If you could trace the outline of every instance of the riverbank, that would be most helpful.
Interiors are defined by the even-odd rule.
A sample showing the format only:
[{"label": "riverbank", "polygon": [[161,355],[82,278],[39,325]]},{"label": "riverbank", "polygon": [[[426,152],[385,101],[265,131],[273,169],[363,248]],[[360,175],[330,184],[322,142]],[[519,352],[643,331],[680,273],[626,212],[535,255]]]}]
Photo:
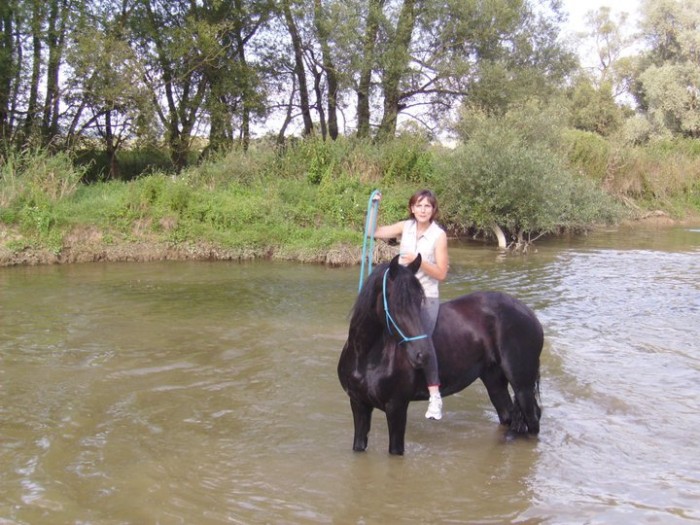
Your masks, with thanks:
[{"label": "riverbank", "polygon": [[[46,153],[17,153],[5,162],[0,179],[0,266],[54,264],[114,261],[278,259],[330,265],[353,265],[361,261],[361,233],[365,225],[367,198],[375,188],[383,191],[381,222],[392,223],[406,217],[406,202],[418,187],[431,187],[440,197],[440,221],[450,232],[490,232],[494,224],[509,229],[507,233],[521,240],[536,236],[536,232],[574,232],[593,224],[614,225],[630,214],[658,222],[685,215],[686,207],[700,212],[695,154],[681,149],[676,153],[683,163],[663,163],[664,171],[657,169],[662,158],[652,155],[655,150],[633,150],[649,161],[620,166],[616,159],[603,188],[598,175],[566,157],[550,164],[549,159],[570,150],[563,146],[539,157],[544,166],[519,161],[530,154],[517,148],[494,176],[487,159],[501,158],[501,151],[490,152],[491,142],[485,143],[478,157],[485,165],[475,168],[474,156],[460,149],[444,150],[416,138],[407,137],[387,144],[367,144],[361,141],[305,141],[281,151],[261,147],[245,153],[237,150],[192,166],[178,175],[157,172],[127,180],[85,181],[83,169],[68,156]],[[530,166],[511,183],[512,166]],[[542,168],[551,178],[542,179]],[[670,152],[681,146],[670,144]],[[670,213],[650,212],[658,208]],[[514,192],[503,188],[523,188]]]},{"label": "riverbank", "polygon": [[[339,245],[327,250],[297,250],[272,248],[250,249],[230,249],[209,243],[184,242],[176,244],[147,236],[134,240],[106,241],[98,229],[77,229],[65,238],[61,250],[52,250],[42,247],[25,247],[20,250],[13,250],[7,247],[21,238],[17,233],[0,224],[0,267],[87,263],[96,262],[141,262],[177,260],[182,261],[244,261],[258,259],[273,259],[336,266],[346,266],[360,263],[362,256],[362,246]],[[644,214],[637,218],[623,222],[621,226],[632,227],[636,224],[653,225],[660,228],[700,224],[700,216],[692,215],[679,220],[662,211],[652,211]],[[387,260],[397,253],[397,249],[381,241],[376,243],[377,260]]]},{"label": "riverbank", "polygon": [[[204,242],[187,242],[175,244],[154,238],[145,237],[137,240],[106,241],[98,230],[76,230],[66,237],[60,250],[52,250],[41,247],[25,247],[20,250],[12,250],[6,245],[19,239],[18,234],[14,233],[4,225],[0,224],[0,267],[15,266],[26,266],[99,262],[142,262],[175,260],[210,261],[218,260],[241,261],[260,259],[272,259],[338,266],[357,265],[362,259],[362,246],[339,245],[327,250],[303,250],[281,249],[270,247],[258,249],[231,249]],[[376,252],[378,260],[385,260],[397,253],[397,249],[383,242],[376,242]]]}]

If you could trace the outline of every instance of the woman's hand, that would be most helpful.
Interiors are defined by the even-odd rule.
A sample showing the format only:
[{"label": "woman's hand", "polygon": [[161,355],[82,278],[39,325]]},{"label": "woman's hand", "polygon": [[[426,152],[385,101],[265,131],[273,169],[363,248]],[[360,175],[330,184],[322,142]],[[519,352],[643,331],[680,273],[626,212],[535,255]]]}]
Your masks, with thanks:
[{"label": "woman's hand", "polygon": [[416,258],[418,254],[411,252],[401,252],[400,255],[400,263],[404,265],[408,265],[413,262]]}]

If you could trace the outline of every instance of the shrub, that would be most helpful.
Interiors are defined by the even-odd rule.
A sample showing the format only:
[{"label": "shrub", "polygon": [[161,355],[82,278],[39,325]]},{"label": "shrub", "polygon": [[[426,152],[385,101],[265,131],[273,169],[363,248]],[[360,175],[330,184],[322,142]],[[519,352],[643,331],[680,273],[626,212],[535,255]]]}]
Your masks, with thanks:
[{"label": "shrub", "polygon": [[574,176],[567,167],[565,159],[550,147],[548,143],[527,139],[505,119],[492,119],[472,134],[470,140],[441,162],[441,191],[448,221],[458,228],[465,230],[473,226],[487,232],[496,224],[519,239],[535,234],[554,232],[562,228],[584,228],[592,222],[610,220],[614,214],[614,204],[592,182]]}]

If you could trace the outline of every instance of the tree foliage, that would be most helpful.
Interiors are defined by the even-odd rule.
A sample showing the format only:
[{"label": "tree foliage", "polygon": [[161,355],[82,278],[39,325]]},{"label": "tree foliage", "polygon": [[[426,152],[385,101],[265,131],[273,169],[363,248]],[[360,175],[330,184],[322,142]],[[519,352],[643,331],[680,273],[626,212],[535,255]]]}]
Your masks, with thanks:
[{"label": "tree foliage", "polygon": [[616,108],[622,90],[633,90],[641,113],[647,118],[648,135],[676,134],[698,136],[698,74],[697,45],[698,1],[650,0],[644,3],[643,34],[646,50],[636,56],[622,56],[628,42],[624,31],[625,17],[614,18],[607,8],[591,13],[590,20],[600,62],[598,73],[583,81],[572,51],[561,42],[562,9],[560,0],[278,0],[8,0],[0,4],[0,140],[9,145],[80,143],[96,138],[112,160],[109,175],[119,178],[118,153],[124,145],[160,141],[168,147],[173,167],[183,169],[199,137],[205,139],[209,151],[223,151],[239,142],[245,150],[256,130],[270,130],[282,142],[291,133],[335,139],[344,134],[376,139],[391,138],[416,125],[433,137],[449,128],[461,106],[499,117],[526,101],[553,100],[567,89],[574,126],[610,136],[625,116]]},{"label": "tree foliage", "polygon": [[638,58],[635,95],[649,122],[654,134],[658,136],[678,135],[696,138],[700,137],[700,0],[646,0],[643,4],[642,34],[649,50]]},{"label": "tree foliage", "polygon": [[[410,118],[436,133],[465,98],[486,107],[501,107],[520,93],[554,89],[572,67],[571,55],[558,42],[559,1],[391,0],[171,0],[7,0],[0,8],[0,138],[20,146],[38,136],[41,143],[97,137],[112,157],[126,141],[142,141],[155,136],[165,141],[175,168],[182,169],[195,136],[207,135],[209,150],[219,150],[240,141],[246,147],[254,127],[275,127],[282,136],[292,130],[338,139],[341,127],[362,137],[394,138],[401,122]],[[118,177],[118,166],[113,165],[112,175]]]},{"label": "tree foliage", "polygon": [[617,131],[623,123],[624,115],[622,108],[615,103],[612,84],[606,81],[596,87],[586,76],[580,76],[570,90],[569,95],[571,114],[570,122],[574,128],[597,133],[603,136],[608,136]]}]

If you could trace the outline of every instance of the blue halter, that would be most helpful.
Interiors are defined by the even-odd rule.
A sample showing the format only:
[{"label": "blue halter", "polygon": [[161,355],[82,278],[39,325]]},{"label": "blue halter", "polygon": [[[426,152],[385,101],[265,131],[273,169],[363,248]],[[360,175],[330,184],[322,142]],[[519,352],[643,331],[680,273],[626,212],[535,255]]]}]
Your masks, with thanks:
[{"label": "blue halter", "polygon": [[389,272],[389,268],[384,272],[383,281],[383,301],[384,309],[386,317],[386,323],[390,333],[392,324],[398,334],[403,339],[398,343],[401,344],[408,342],[427,338],[428,334],[424,334],[412,337],[407,337],[401,330],[397,324],[391,316],[389,312],[386,289],[388,272]]}]

